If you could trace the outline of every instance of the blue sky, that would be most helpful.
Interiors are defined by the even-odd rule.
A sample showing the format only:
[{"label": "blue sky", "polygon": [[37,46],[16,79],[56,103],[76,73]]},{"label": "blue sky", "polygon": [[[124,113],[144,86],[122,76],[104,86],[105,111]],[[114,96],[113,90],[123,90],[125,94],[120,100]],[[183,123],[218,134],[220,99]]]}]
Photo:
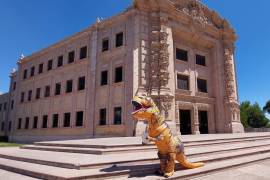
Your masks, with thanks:
[{"label": "blue sky", "polygon": [[[17,60],[21,53],[28,55],[50,45],[87,27],[94,23],[97,17],[109,17],[123,11],[133,1],[129,0],[48,0],[38,1],[34,0],[0,0],[0,85],[0,92],[7,92],[9,84],[9,74],[12,68],[15,68]],[[239,0],[202,0],[205,4],[219,13],[223,17],[229,20],[237,32],[238,38],[236,45],[237,75],[239,87],[240,101],[249,100],[253,102],[257,101],[262,107],[270,97],[269,69],[270,65],[270,16],[269,12],[270,0],[249,1]]]}]

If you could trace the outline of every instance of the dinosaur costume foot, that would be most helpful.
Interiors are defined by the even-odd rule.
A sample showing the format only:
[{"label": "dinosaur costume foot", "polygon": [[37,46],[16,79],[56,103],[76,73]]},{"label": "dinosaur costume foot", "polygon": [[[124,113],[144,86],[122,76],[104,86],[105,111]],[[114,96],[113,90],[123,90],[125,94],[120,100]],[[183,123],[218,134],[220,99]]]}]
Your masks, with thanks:
[{"label": "dinosaur costume foot", "polygon": [[176,160],[185,168],[190,169],[198,168],[204,166],[204,163],[200,162],[195,163],[191,163],[187,160],[186,156],[182,153],[178,153],[176,156]]}]

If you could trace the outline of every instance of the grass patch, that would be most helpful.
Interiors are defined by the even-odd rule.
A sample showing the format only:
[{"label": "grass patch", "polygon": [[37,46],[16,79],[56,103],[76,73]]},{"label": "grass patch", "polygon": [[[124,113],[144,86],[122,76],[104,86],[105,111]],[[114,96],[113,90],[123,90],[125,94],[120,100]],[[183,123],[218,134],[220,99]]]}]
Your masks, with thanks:
[{"label": "grass patch", "polygon": [[22,144],[12,143],[4,142],[0,142],[0,148],[5,147],[18,147],[22,146]]}]

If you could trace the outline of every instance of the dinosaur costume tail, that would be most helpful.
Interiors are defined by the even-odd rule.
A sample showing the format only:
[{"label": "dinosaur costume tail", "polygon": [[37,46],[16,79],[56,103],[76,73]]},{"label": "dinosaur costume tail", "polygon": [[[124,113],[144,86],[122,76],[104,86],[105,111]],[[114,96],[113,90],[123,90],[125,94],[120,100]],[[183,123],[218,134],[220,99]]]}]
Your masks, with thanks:
[{"label": "dinosaur costume tail", "polygon": [[187,160],[186,156],[182,153],[177,153],[176,158],[176,159],[183,167],[188,169],[192,169],[204,166],[204,163],[200,162],[195,163],[191,163]]}]

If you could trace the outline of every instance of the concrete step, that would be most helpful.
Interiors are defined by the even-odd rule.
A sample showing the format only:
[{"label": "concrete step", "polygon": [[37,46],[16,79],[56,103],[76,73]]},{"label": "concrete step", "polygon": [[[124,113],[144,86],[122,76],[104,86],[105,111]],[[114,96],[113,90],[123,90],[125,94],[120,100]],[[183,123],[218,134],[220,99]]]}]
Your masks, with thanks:
[{"label": "concrete step", "polygon": [[[127,152],[139,152],[152,151],[156,149],[157,148],[153,145],[149,146],[142,146],[144,145],[138,146],[133,146],[108,148],[97,148],[75,147],[69,147],[68,145],[64,146],[54,146],[40,145],[37,144],[33,145],[25,145],[20,148],[25,149],[37,150],[48,151],[65,152],[74,153],[95,154],[99,155],[110,154],[117,154]],[[265,141],[270,140],[270,136],[266,136],[268,137],[257,137],[251,138],[239,139],[217,140],[209,142],[199,142],[185,143],[185,147],[198,147],[205,146],[203,147],[211,146],[215,145],[215,146],[227,144],[231,144],[247,142],[254,142]]]},{"label": "concrete step", "polygon": [[[57,152],[43,151],[22,149],[14,148],[8,149],[0,149],[0,157],[3,158],[34,163],[66,168],[75,169],[81,169],[101,167],[106,167],[117,164],[118,165],[128,163],[139,163],[139,164],[151,162],[158,162],[157,158],[156,151],[146,152],[138,152],[134,153],[132,152],[119,154],[98,155],[86,154],[81,154],[69,153]],[[186,153],[189,158],[211,157],[213,154],[217,159],[219,154],[227,153],[228,157],[226,158],[233,158],[236,156],[243,156],[247,153],[253,154],[258,151],[267,152],[270,148],[270,140],[263,142],[253,142],[247,143],[243,142],[232,145],[230,144],[226,144],[217,146],[207,147],[198,147],[194,148],[190,147],[186,148]],[[206,161],[212,161],[212,159],[200,159]],[[233,154],[234,152],[237,154]],[[229,156],[231,154],[233,155]]]},{"label": "concrete step", "polygon": [[[151,175],[158,167],[153,169],[153,165],[149,164],[145,164],[140,166],[129,165],[120,167],[114,167],[102,169],[95,169],[79,170],[62,168],[43,165],[25,162],[12,160],[8,159],[0,158],[0,168],[6,170],[24,175],[42,179],[96,179],[115,178],[120,179],[120,177],[125,178],[136,178],[149,175],[157,179],[164,179],[162,177]],[[226,159],[217,162],[207,163],[204,167],[196,169],[186,170],[178,170],[175,174],[171,179],[189,178],[198,176],[202,174],[215,172],[219,170],[222,170],[249,163],[251,163],[263,160],[270,158],[270,152],[266,153],[260,153],[238,157],[230,160]]]},{"label": "concrete step", "polygon": [[251,164],[263,161],[268,160],[270,159],[270,153],[264,153],[262,154],[258,154],[247,156],[226,160],[210,163],[207,164],[203,167],[195,169],[187,169],[177,170],[173,176],[169,178],[165,178],[157,175],[153,173],[146,175],[144,173],[138,174],[130,173],[129,175],[120,177],[113,177],[109,179],[113,179],[122,180],[127,179],[127,178],[131,180],[135,179],[146,180],[153,180],[160,179],[158,180],[169,179],[176,179],[174,180],[183,179],[191,179],[196,178],[200,179],[199,177],[215,173],[226,170],[232,169],[250,164]]},{"label": "concrete step", "polygon": [[[141,138],[139,137],[122,137],[120,138],[107,138],[93,139],[73,140],[59,141],[39,142],[33,143],[38,146],[69,147],[85,148],[106,149],[120,148],[135,147],[141,147]],[[193,136],[187,135],[181,136],[181,140],[185,143],[186,146],[196,146],[200,144],[201,145],[229,143],[233,141],[235,142],[239,142],[244,140],[251,141],[252,139],[256,140],[257,139],[269,139],[270,137],[270,133],[244,133],[242,134],[226,134],[204,135],[191,135]],[[151,145],[145,145],[148,146],[153,146],[153,144],[149,144]]]}]

